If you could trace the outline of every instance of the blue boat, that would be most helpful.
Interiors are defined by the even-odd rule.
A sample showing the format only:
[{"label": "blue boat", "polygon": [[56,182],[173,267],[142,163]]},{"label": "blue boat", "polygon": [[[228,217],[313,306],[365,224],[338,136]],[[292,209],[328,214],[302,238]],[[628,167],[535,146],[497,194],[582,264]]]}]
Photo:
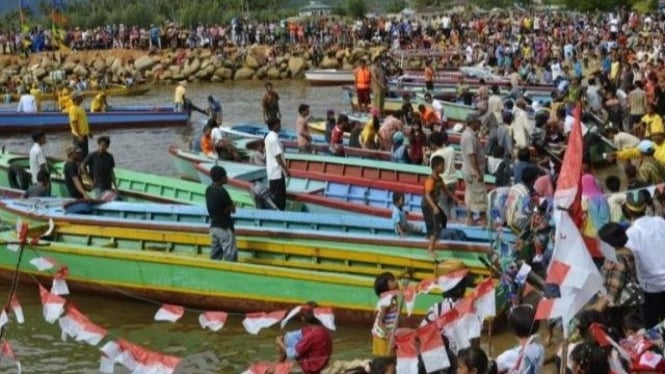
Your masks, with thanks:
[{"label": "blue boat", "polygon": [[[94,131],[122,128],[152,127],[185,126],[188,122],[188,114],[184,112],[165,111],[157,110],[140,110],[115,111],[100,113],[87,113],[90,129]],[[47,132],[70,131],[69,119],[67,113],[54,112],[32,113],[0,112],[0,134],[4,134],[20,132],[33,132],[38,129]]]}]

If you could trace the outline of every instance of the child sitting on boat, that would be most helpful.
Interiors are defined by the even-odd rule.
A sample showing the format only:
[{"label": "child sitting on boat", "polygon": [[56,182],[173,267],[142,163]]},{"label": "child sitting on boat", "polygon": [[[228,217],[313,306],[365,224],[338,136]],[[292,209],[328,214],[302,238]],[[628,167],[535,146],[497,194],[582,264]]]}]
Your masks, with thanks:
[{"label": "child sitting on boat", "polygon": [[418,227],[418,226],[408,222],[407,215],[409,213],[404,210],[405,201],[405,197],[404,193],[395,191],[393,194],[392,221],[396,232],[400,237],[404,237],[415,233],[422,234],[422,228]]}]

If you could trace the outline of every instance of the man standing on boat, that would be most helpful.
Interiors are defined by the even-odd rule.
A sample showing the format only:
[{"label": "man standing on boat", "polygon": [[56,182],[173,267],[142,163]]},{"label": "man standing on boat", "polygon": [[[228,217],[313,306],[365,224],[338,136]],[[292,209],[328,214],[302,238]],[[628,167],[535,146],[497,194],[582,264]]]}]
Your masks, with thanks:
[{"label": "man standing on boat", "polygon": [[79,164],[81,160],[81,150],[70,145],[67,149],[67,161],[65,162],[63,171],[65,184],[68,192],[69,197],[77,199],[90,199],[83,185],[79,168]]},{"label": "man standing on boat", "polygon": [[462,134],[460,144],[463,158],[462,171],[465,183],[465,191],[464,198],[466,207],[468,211],[466,222],[468,225],[472,224],[474,213],[477,213],[481,219],[487,209],[487,192],[484,182],[485,160],[485,153],[478,137],[477,132],[480,126],[480,119],[476,113],[468,115],[466,120],[467,124],[465,129]]},{"label": "man standing on boat", "polygon": [[312,138],[310,133],[308,121],[310,114],[310,109],[309,105],[305,104],[300,104],[298,111],[298,115],[295,126],[297,135],[297,139],[298,149],[299,153],[312,153]]},{"label": "man standing on boat", "polygon": [[210,256],[211,260],[237,261],[237,246],[232,215],[236,212],[235,205],[228,192],[223,186],[228,181],[226,170],[220,166],[216,165],[211,168],[210,173],[212,184],[206,188],[206,204],[210,222],[211,247]]},{"label": "man standing on boat", "polygon": [[371,86],[373,98],[372,99],[372,107],[380,109],[379,110],[380,115],[383,115],[384,111],[385,98],[387,89],[387,82],[384,69],[381,63],[381,55],[374,58],[374,63],[371,70]]},{"label": "man standing on boat", "polygon": [[107,151],[110,145],[110,138],[106,136],[100,136],[97,141],[98,146],[98,150],[91,153],[85,158],[81,165],[81,169],[84,175],[92,180],[94,197],[98,199],[111,200],[115,198],[113,191],[117,191],[117,183],[114,171],[115,164],[113,155]]},{"label": "man standing on boat", "polygon": [[354,77],[356,92],[358,100],[358,109],[362,112],[369,112],[370,98],[370,93],[371,73],[364,59],[361,59],[359,63],[360,64],[354,71]]},{"label": "man standing on boat", "polygon": [[279,118],[272,117],[267,120],[267,124],[270,131],[264,139],[266,156],[266,168],[270,192],[275,204],[279,210],[284,210],[286,205],[286,178],[291,177],[283,155],[284,151],[278,135],[281,128],[281,122]]},{"label": "man standing on boat", "polygon": [[48,171],[48,167],[46,158],[42,147],[46,142],[46,137],[44,131],[40,131],[32,134],[33,144],[29,153],[29,166],[32,180],[32,184],[38,184],[38,173],[41,171]]},{"label": "man standing on boat", "polygon": [[175,90],[174,97],[174,107],[176,112],[181,112],[185,111],[185,101],[186,89],[187,81],[185,80],[181,80]]},{"label": "man standing on boat", "polygon": [[87,115],[84,109],[80,106],[84,96],[78,91],[71,95],[72,104],[68,109],[70,126],[72,135],[72,140],[73,146],[81,149],[83,158],[87,157],[89,151],[88,142],[88,138],[91,137]]}]

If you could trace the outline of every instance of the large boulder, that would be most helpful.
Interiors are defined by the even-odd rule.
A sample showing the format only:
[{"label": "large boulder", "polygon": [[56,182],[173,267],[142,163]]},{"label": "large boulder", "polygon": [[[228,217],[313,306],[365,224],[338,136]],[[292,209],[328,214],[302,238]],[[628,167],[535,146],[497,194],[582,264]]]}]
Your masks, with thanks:
[{"label": "large boulder", "polygon": [[261,65],[256,57],[252,54],[248,54],[245,58],[244,65],[247,67],[255,70],[261,67]]},{"label": "large boulder", "polygon": [[288,61],[288,68],[290,72],[292,77],[297,77],[303,73],[306,67],[305,60],[301,57],[291,57]]},{"label": "large boulder", "polygon": [[193,59],[186,61],[184,65],[183,72],[184,76],[189,76],[196,73],[199,70],[200,66],[200,60],[197,58],[193,58]]},{"label": "large boulder", "polygon": [[233,71],[230,69],[225,67],[221,67],[216,69],[213,75],[222,79],[231,79],[233,76]]},{"label": "large boulder", "polygon": [[89,73],[87,69],[81,64],[79,64],[71,71],[79,77],[87,77]]},{"label": "large boulder", "polygon": [[339,63],[337,59],[326,56],[321,62],[320,64],[320,68],[331,69],[339,68]]},{"label": "large boulder", "polygon": [[278,79],[280,79],[280,70],[273,66],[274,67],[270,67],[267,71],[266,74],[268,78],[273,80]]},{"label": "large boulder", "polygon": [[48,73],[45,68],[39,67],[32,71],[33,76],[38,79],[41,79],[47,75]]},{"label": "large boulder", "polygon": [[237,80],[243,80],[250,79],[255,74],[255,70],[247,67],[242,67],[235,72],[234,79]]},{"label": "large boulder", "polygon": [[62,70],[69,74],[69,73],[73,72],[73,71],[77,66],[75,63],[71,62],[65,62],[62,66]]},{"label": "large boulder", "polygon": [[138,71],[142,72],[146,70],[151,69],[156,63],[156,62],[152,57],[145,55],[138,57],[134,62],[134,66]]},{"label": "large boulder", "polygon": [[209,49],[203,49],[202,51],[201,49],[199,56],[203,59],[208,59],[208,58],[212,57],[212,51]]},{"label": "large boulder", "polygon": [[121,70],[123,66],[122,61],[120,58],[115,58],[112,63],[111,66],[111,71],[115,74],[116,74]]}]

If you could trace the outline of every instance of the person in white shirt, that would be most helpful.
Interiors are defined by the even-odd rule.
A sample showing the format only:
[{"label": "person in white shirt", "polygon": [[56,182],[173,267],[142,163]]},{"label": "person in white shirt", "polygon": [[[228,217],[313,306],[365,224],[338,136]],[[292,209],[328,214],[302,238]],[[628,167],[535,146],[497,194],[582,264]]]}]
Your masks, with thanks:
[{"label": "person in white shirt", "polygon": [[631,225],[626,232],[628,239],[626,246],[634,254],[638,281],[644,293],[644,303],[642,307],[645,325],[651,327],[665,319],[665,271],[665,256],[663,256],[663,243],[665,243],[665,219],[659,216],[649,216],[645,214],[647,205],[642,191],[627,194],[624,213],[631,221]]},{"label": "person in white shirt", "polygon": [[514,113],[514,119],[511,125],[514,142],[514,149],[517,150],[528,147],[531,143],[531,137],[535,130],[535,126],[529,119],[526,110],[526,101],[520,97],[515,103]]},{"label": "person in white shirt", "polygon": [[539,329],[539,321],[535,321],[535,311],[533,307],[526,305],[520,305],[511,310],[508,317],[509,324],[518,340],[518,345],[501,353],[496,359],[497,369],[500,373],[522,374],[535,373],[541,373],[544,364],[545,352],[543,345],[537,342],[537,333]]},{"label": "person in white shirt", "polygon": [[34,142],[30,150],[29,155],[29,167],[32,179],[32,184],[37,184],[38,182],[37,176],[40,170],[48,171],[47,161],[42,147],[46,142],[46,137],[44,132],[40,131],[33,134],[32,137]]},{"label": "person in white shirt", "polygon": [[284,210],[286,206],[286,179],[290,174],[283,155],[284,151],[278,135],[281,128],[281,120],[275,117],[270,117],[267,122],[269,132],[264,139],[266,160],[266,170],[269,183],[269,187],[272,198],[279,210]]},{"label": "person in white shirt", "polygon": [[37,104],[36,99],[33,95],[28,92],[24,91],[21,96],[19,102],[17,109],[17,112],[30,113],[37,113]]}]

